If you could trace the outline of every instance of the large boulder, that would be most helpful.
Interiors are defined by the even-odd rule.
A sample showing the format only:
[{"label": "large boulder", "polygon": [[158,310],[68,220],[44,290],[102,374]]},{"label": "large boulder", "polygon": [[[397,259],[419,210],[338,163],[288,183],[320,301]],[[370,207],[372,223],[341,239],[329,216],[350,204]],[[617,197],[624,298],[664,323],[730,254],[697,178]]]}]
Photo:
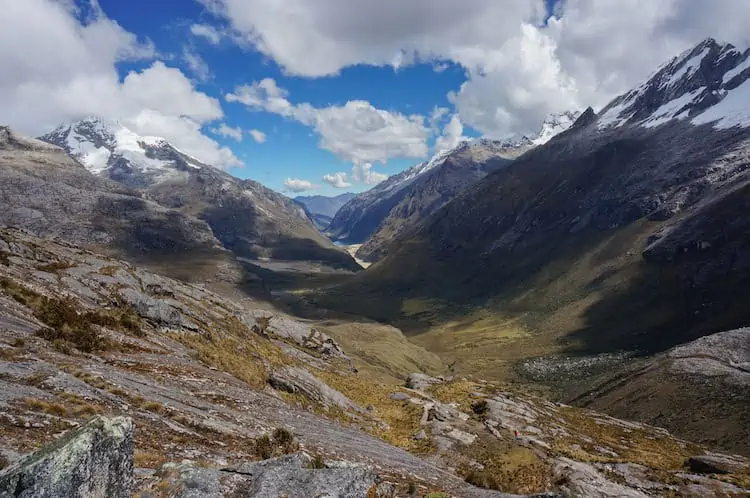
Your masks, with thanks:
[{"label": "large boulder", "polygon": [[131,419],[123,417],[107,418],[98,416],[81,427],[69,432],[60,439],[23,459],[0,473],[0,497],[29,498],[130,498],[133,490],[133,425]]},{"label": "large boulder", "polygon": [[268,383],[274,388],[278,390],[301,395],[326,407],[336,406],[346,411],[364,412],[363,409],[340,392],[334,389],[316,377],[306,369],[295,367],[286,366],[272,372],[269,376]]},{"label": "large boulder", "polygon": [[311,457],[305,453],[296,454],[254,463],[244,463],[220,470],[203,468],[190,464],[182,464],[165,468],[167,475],[172,474],[167,481],[175,490],[175,496],[179,498],[219,498],[229,496],[240,498],[316,497],[345,498],[371,496],[367,493],[378,491],[377,477],[370,467],[343,462],[331,462],[324,468],[316,468]]},{"label": "large boulder", "polygon": [[720,474],[741,473],[750,472],[750,463],[744,457],[719,454],[715,453],[704,453],[706,454],[691,457],[687,460],[686,464],[693,472],[710,474]]},{"label": "large boulder", "polygon": [[344,356],[344,352],[339,344],[326,334],[304,323],[262,310],[253,310],[238,315],[241,321],[250,328],[265,334],[271,334],[276,337],[290,341],[298,345],[316,352],[325,357],[337,357]]}]

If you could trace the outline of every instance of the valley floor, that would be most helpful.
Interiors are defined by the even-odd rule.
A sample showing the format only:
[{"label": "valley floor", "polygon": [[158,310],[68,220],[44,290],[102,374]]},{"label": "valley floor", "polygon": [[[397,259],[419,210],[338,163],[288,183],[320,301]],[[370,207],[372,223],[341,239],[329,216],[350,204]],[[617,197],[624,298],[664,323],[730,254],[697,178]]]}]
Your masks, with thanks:
[{"label": "valley floor", "polygon": [[[399,495],[476,497],[551,492],[577,496],[681,496],[744,495],[750,487],[750,464],[744,457],[713,453],[702,445],[679,439],[663,429],[545,400],[516,385],[450,373],[450,364],[406,338],[397,328],[318,309],[293,292],[294,283],[280,283],[279,294],[308,315],[297,319],[238,294],[230,298],[202,286],[168,279],[123,262],[68,245],[36,238],[20,230],[0,230],[0,456],[8,464],[97,413],[133,418],[139,492],[170,492],[160,472],[165,463],[189,460],[200,466],[221,467],[296,451],[299,446],[326,461],[371,466]],[[343,276],[319,276],[310,286],[321,290]],[[281,429],[291,432],[293,442],[274,435]]]}]

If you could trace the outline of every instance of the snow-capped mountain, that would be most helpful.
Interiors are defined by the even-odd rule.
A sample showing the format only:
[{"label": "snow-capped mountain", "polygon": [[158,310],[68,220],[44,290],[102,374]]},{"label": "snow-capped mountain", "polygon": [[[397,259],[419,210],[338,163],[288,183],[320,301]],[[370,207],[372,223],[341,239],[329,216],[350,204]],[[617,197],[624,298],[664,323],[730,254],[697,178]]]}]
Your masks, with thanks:
[{"label": "snow-capped mountain", "polygon": [[711,123],[718,128],[729,128],[735,126],[750,126],[750,53],[750,49],[741,52],[731,44],[720,44],[713,39],[707,39],[693,48],[684,52],[661,66],[645,81],[629,92],[619,97],[602,110],[599,119],[598,129],[618,128],[626,124],[635,124],[651,129],[678,119],[696,125]]},{"label": "snow-capped mountain", "polygon": [[187,168],[199,169],[206,166],[196,159],[178,150],[163,138],[150,136],[141,136],[119,123],[106,121],[97,117],[90,117],[80,121],[64,124],[40,139],[63,148],[94,174],[107,177],[132,187],[145,187],[184,175]]},{"label": "snow-capped mountain", "polygon": [[464,189],[482,178],[491,170],[550,140],[554,136],[568,129],[580,115],[577,110],[548,116],[542,124],[537,135],[499,140],[480,138],[462,141],[453,148],[436,152],[430,159],[390,177],[370,190],[359,195],[342,207],[328,226],[327,233],[332,239],[348,243],[365,243],[358,253],[359,258],[373,260],[382,257],[386,247],[399,233],[410,228],[443,205]]},{"label": "snow-capped mountain", "polygon": [[96,117],[92,117],[76,122],[62,125],[40,139],[60,147],[96,176],[109,179],[136,190],[145,198],[190,217],[194,217],[207,223],[222,246],[240,257],[249,259],[266,258],[320,262],[355,269],[360,268],[349,255],[338,249],[314,227],[306,211],[290,199],[252,180],[237,178],[217,168],[212,167],[181,151],[162,138],[141,136],[119,123],[112,123]]}]

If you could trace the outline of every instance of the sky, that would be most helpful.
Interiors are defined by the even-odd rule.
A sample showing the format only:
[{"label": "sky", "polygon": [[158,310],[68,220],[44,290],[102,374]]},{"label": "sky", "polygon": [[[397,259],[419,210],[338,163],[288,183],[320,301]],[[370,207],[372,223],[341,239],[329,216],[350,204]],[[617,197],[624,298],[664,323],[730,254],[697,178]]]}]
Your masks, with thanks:
[{"label": "sky", "polygon": [[745,47],[750,35],[750,1],[731,0],[227,0],[0,0],[0,122],[29,135],[42,135],[62,123],[93,115],[119,122],[142,135],[162,136],[185,152],[241,178],[252,178],[288,195],[359,192],[467,137],[503,138],[535,132],[548,114],[591,107],[598,109],[648,76],[658,65],[709,36]]}]

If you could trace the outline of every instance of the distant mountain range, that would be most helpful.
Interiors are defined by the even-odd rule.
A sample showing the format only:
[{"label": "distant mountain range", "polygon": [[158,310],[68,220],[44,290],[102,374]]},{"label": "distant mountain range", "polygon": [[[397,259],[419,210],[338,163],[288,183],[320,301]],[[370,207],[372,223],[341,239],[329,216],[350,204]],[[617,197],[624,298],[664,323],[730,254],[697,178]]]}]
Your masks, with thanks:
[{"label": "distant mountain range", "polygon": [[325,230],[341,207],[356,196],[356,194],[350,193],[345,193],[337,196],[329,197],[320,195],[310,196],[298,196],[294,198],[294,201],[304,206],[310,214],[312,219],[317,227],[321,230]]},{"label": "distant mountain range", "polygon": [[465,189],[473,185],[492,171],[502,167],[529,150],[548,141],[554,136],[571,126],[580,113],[575,111],[549,116],[542,125],[538,134],[532,137],[525,136],[501,141],[484,139],[478,139],[462,142],[452,149],[440,151],[428,160],[389,178],[372,189],[355,197],[338,211],[325,232],[333,239],[350,244],[363,244],[356,256],[365,261],[377,261],[387,253],[389,245],[402,234],[410,231]]},{"label": "distant mountain range", "polygon": [[[708,39],[658,68],[646,81],[615,99],[597,115],[589,108],[568,130],[500,168],[460,194],[391,246],[388,256],[359,277],[331,302],[385,321],[400,317],[417,330],[469,316],[476,309],[502,317],[493,337],[484,337],[481,348],[474,348],[466,361],[485,366],[556,351],[579,354],[630,350],[642,353],[659,351],[710,333],[746,325],[750,320],[750,225],[750,127],[750,52]],[[458,336],[440,335],[431,340],[429,333],[420,335],[420,344],[444,347],[447,354],[459,354]],[[503,330],[530,337],[522,350],[503,347]],[[479,337],[462,333],[459,344],[468,344]],[[470,326],[479,335],[483,327]],[[402,303],[418,303],[402,309]]]},{"label": "distant mountain range", "polygon": [[347,253],[337,248],[314,227],[305,210],[293,201],[251,180],[240,180],[185,153],[159,137],[142,137],[123,126],[93,117],[73,123],[65,124],[38,140],[21,137],[8,128],[2,128],[0,191],[14,208],[1,213],[3,224],[24,227],[44,236],[57,235],[76,242],[109,250],[116,254],[164,268],[182,278],[196,277],[204,269],[214,265],[212,272],[216,278],[215,261],[222,261],[233,280],[257,277],[247,272],[248,264],[268,260],[287,260],[358,270],[359,266]]}]

